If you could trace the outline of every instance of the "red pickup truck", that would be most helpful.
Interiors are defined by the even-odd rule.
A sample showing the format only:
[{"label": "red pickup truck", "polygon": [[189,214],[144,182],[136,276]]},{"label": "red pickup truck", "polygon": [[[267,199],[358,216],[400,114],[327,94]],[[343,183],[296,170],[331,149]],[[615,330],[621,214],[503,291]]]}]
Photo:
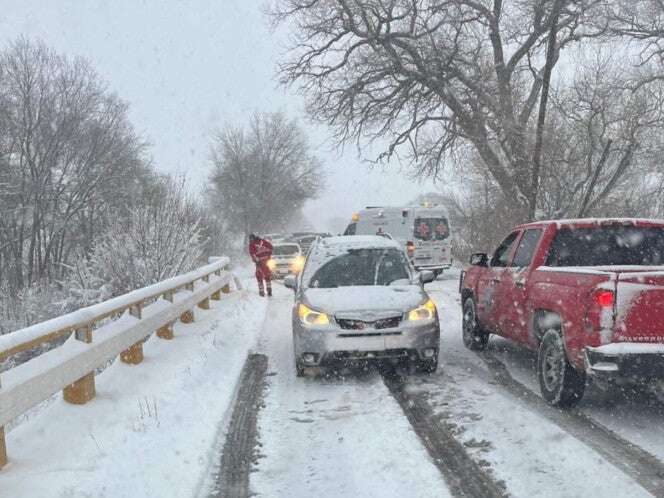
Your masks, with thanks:
[{"label": "red pickup truck", "polygon": [[542,395],[549,403],[559,406],[572,406],[581,399],[589,378],[605,386],[626,382],[644,382],[661,386],[664,378],[664,220],[628,219],[581,219],[529,223],[516,227],[500,244],[490,257],[483,253],[472,254],[469,268],[461,274],[460,288],[463,311],[463,341],[472,350],[485,349],[490,334],[497,334],[538,351],[537,371]]}]

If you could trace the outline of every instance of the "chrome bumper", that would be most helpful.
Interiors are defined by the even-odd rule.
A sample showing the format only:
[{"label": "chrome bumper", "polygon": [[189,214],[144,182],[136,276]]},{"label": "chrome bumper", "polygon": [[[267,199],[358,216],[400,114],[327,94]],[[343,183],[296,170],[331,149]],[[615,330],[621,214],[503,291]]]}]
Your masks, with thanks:
[{"label": "chrome bumper", "polygon": [[584,351],[584,361],[587,374],[595,377],[612,378],[657,379],[664,379],[664,344],[634,343],[615,343],[597,347],[586,347]]}]

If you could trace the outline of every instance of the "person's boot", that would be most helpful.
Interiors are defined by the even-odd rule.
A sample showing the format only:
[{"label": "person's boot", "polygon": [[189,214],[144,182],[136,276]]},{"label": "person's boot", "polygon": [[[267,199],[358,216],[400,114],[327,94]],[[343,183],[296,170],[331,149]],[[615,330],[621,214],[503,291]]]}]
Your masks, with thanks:
[{"label": "person's boot", "polygon": [[263,289],[259,290],[259,296],[261,297],[265,297],[265,294],[263,290],[261,290]]},{"label": "person's boot", "polygon": [[267,293],[268,297],[272,297],[272,290],[271,286],[268,286],[267,289]]}]

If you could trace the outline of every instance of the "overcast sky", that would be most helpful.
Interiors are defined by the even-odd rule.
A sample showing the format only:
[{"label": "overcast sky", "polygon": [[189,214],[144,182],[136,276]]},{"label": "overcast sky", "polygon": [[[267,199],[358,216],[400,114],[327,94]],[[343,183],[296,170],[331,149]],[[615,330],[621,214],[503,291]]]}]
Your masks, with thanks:
[{"label": "overcast sky", "polygon": [[[271,111],[282,110],[293,116],[304,116],[301,98],[277,86],[274,75],[276,61],[284,46],[270,30],[261,12],[261,0],[0,0],[0,31],[4,43],[21,35],[40,39],[59,52],[87,57],[112,89],[131,104],[131,117],[135,126],[152,145],[151,153],[158,168],[171,173],[183,172],[197,185],[203,185],[209,170],[208,147],[210,131],[224,124],[243,122],[252,110]],[[328,177],[328,189],[318,200],[309,204],[304,212],[310,219],[323,221],[335,217],[348,218],[353,211],[365,205],[406,203],[431,185],[418,185],[405,179],[398,171],[398,165],[391,165],[390,172],[370,171],[368,166],[358,160],[354,146],[341,155],[332,149],[329,139],[329,130],[303,122],[317,153],[323,159]]]}]

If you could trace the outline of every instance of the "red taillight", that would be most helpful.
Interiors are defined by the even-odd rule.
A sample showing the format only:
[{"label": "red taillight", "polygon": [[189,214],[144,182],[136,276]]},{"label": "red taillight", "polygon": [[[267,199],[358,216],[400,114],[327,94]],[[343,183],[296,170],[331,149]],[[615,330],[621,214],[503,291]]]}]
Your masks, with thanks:
[{"label": "red taillight", "polygon": [[595,300],[597,304],[601,307],[613,307],[615,299],[615,295],[613,291],[609,290],[601,289],[595,292]]}]

